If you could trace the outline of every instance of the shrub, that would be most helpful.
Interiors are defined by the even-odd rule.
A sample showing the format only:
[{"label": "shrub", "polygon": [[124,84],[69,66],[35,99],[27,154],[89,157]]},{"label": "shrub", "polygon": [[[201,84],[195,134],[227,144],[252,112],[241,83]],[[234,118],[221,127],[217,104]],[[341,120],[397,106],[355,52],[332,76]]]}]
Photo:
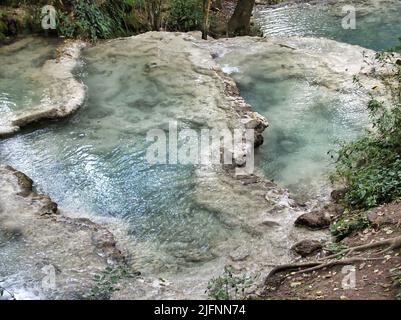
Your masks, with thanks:
[{"label": "shrub", "polygon": [[58,31],[60,35],[68,37],[79,36],[95,41],[99,38],[109,38],[113,33],[113,24],[112,20],[102,7],[98,5],[92,0],[74,0],[72,3],[72,13],[67,13],[59,10],[58,15]]},{"label": "shrub", "polygon": [[251,281],[248,277],[244,276],[240,277],[234,275],[233,270],[231,266],[225,267],[223,275],[217,278],[210,280],[208,284],[207,290],[209,298],[217,300],[225,300],[236,299],[245,297],[245,289],[251,285]]},{"label": "shrub", "polygon": [[169,30],[180,31],[189,31],[199,29],[201,25],[202,21],[203,14],[202,9],[202,0],[170,0],[169,3],[167,15],[167,26]]},{"label": "shrub", "polygon": [[337,241],[339,241],[352,234],[353,232],[365,229],[371,225],[370,222],[365,215],[354,215],[352,216],[344,217],[340,219],[333,224],[332,224],[330,228],[331,234],[335,237]]},{"label": "shrub", "polygon": [[387,106],[372,97],[367,107],[373,128],[354,142],[342,144],[338,154],[336,171],[332,178],[345,184],[346,188],[344,203],[347,207],[354,209],[368,209],[398,199],[401,195],[401,111],[400,90],[401,60],[394,61],[393,55],[381,53],[377,55],[377,59],[383,63],[391,61],[394,72],[394,78],[397,82],[393,89],[394,102],[392,106]]},{"label": "shrub", "polygon": [[137,272],[132,272],[128,267],[124,266],[117,266],[115,267],[108,267],[100,274],[94,276],[95,286],[91,290],[87,298],[94,300],[109,300],[113,293],[119,290],[117,286],[120,281],[124,279],[128,279],[137,277],[141,273]]},{"label": "shrub", "polygon": [[98,39],[105,39],[115,37],[128,35],[140,31],[146,30],[146,24],[141,16],[141,0],[107,1],[85,0],[70,0],[66,6],[58,7],[57,18],[58,18],[57,29],[59,35],[67,37],[79,37],[88,39],[94,42]]},{"label": "shrub", "polygon": [[6,26],[4,22],[3,20],[2,22],[2,14],[0,11],[0,41],[4,40],[6,37],[5,33],[6,31]]}]

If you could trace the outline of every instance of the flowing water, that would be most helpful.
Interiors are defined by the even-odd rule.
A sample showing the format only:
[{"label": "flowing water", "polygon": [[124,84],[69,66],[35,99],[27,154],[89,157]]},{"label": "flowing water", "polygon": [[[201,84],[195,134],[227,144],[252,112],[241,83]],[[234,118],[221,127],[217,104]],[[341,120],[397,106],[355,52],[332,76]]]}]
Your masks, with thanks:
[{"label": "flowing water", "polygon": [[[397,0],[369,0],[365,1],[345,1],[339,4],[332,4],[323,2],[315,5],[305,4],[285,6],[273,9],[271,8],[261,8],[256,11],[256,21],[260,25],[265,36],[294,36],[323,37],[368,48],[375,50],[386,50],[399,44],[398,39],[400,37],[401,23],[400,15],[401,7],[401,2]],[[342,9],[346,6],[353,5],[356,10],[356,22],[355,29],[344,29],[342,26],[342,21],[349,11]]]},{"label": "flowing water", "polygon": [[359,96],[357,90],[353,93],[340,92],[315,83],[314,79],[308,78],[306,68],[303,76],[296,68],[281,68],[277,63],[277,59],[287,66],[296,66],[297,58],[287,54],[260,54],[260,53],[240,55],[235,53],[225,55],[221,60],[222,64],[229,66],[237,66],[230,71],[239,86],[243,97],[252,105],[255,110],[265,116],[271,125],[265,130],[265,143],[257,150],[256,159],[257,167],[262,170],[267,177],[288,188],[296,195],[306,200],[312,197],[320,196],[327,182],[327,173],[332,169],[334,152],[337,148],[338,142],[355,138],[360,134],[367,123],[364,102]]},{"label": "flowing water", "polygon": [[[87,86],[88,98],[84,107],[70,119],[47,125],[44,129],[29,130],[17,136],[0,142],[0,162],[9,164],[24,172],[35,181],[37,190],[52,197],[63,210],[80,214],[90,214],[121,219],[126,224],[133,241],[147,244],[159,252],[158,257],[151,253],[149,247],[135,257],[143,272],[147,265],[159,272],[171,270],[214,259],[211,248],[234,232],[224,227],[214,214],[198,205],[194,199],[196,181],[194,165],[176,165],[150,164],[146,158],[146,151],[151,142],[146,142],[146,133],[151,129],[167,130],[171,121],[178,121],[181,128],[197,128],[211,123],[214,116],[207,111],[199,112],[199,100],[204,100],[204,90],[211,92],[207,82],[204,89],[202,75],[190,72],[191,64],[187,58],[177,56],[177,64],[157,61],[157,54],[144,53],[138,49],[138,53],[121,54],[119,46],[104,49],[100,46],[84,51],[84,62],[77,75]],[[188,82],[188,77],[196,77],[199,86],[190,87],[184,85]],[[24,91],[24,81],[15,81],[21,87],[15,87],[13,91]],[[15,64],[17,71],[22,66]]]},{"label": "flowing water", "polygon": [[[181,127],[198,129],[224,120],[225,112],[218,111],[219,102],[214,100],[212,93],[216,86],[206,75],[195,72],[187,54],[174,53],[174,59],[167,58],[145,44],[140,47],[124,47],[123,53],[117,41],[115,46],[96,46],[85,51],[81,68],[77,72],[77,77],[87,85],[88,98],[83,108],[68,120],[25,131],[15,137],[0,141],[0,162],[10,164],[30,176],[36,183],[37,190],[51,196],[63,210],[82,215],[104,216],[119,219],[127,228],[134,246],[138,247],[135,258],[142,271],[179,273],[185,268],[209,262],[216,258],[215,250],[223,241],[246,240],[240,230],[225,225],[215,212],[200,205],[197,199],[196,167],[191,165],[151,165],[146,159],[146,133],[151,129],[168,129],[169,121],[179,121]],[[363,106],[356,93],[339,93],[295,72],[277,68],[277,61],[286,61],[290,64],[296,64],[296,56],[292,57],[254,55],[243,58],[237,53],[225,55],[220,61],[238,82],[242,94],[253,107],[268,118],[270,126],[266,133],[266,141],[257,155],[257,166],[269,177],[299,193],[320,186],[332,162],[327,152],[334,148],[337,139],[351,139],[359,134],[365,124]],[[391,26],[375,28],[383,25],[382,16],[362,15],[360,29],[347,33],[330,26],[338,20],[338,13],[329,9],[303,10],[295,16],[292,8],[257,12],[257,18],[263,25],[266,34],[324,36],[373,48],[381,48],[394,45],[393,36],[397,27]],[[34,40],[15,53],[0,51],[1,60],[0,79],[0,116],[6,117],[43,99],[45,88],[38,88],[32,76],[43,62],[54,55],[54,45],[42,45]],[[389,17],[397,19],[396,7]],[[192,82],[197,86],[187,86]],[[381,32],[375,35],[372,30]]]},{"label": "flowing water", "polygon": [[[342,94],[316,84],[307,77],[307,69],[304,77],[296,69],[297,57],[288,59],[286,55],[276,55],[263,52],[247,55],[242,56],[237,53],[227,55],[220,59],[220,63],[226,66],[226,70],[232,74],[240,88],[242,96],[259,112],[269,120],[270,126],[265,133],[265,143],[260,149],[257,156],[258,166],[265,173],[267,177],[288,188],[295,194],[309,198],[320,194],[320,189],[328,180],[326,175],[333,167],[332,153],[338,148],[338,142],[353,139],[360,134],[367,123],[366,113],[363,102],[359,99],[357,94]],[[289,37],[294,36],[327,38],[376,50],[384,50],[397,46],[401,28],[401,20],[398,15],[401,10],[401,1],[390,1],[390,3],[374,0],[356,4],[356,30],[343,29],[341,23],[344,16],[341,5],[324,4],[314,5],[305,4],[285,6],[273,9],[260,7],[255,11],[256,21],[261,27],[265,37]],[[286,70],[279,65],[292,65],[294,72]]]},{"label": "flowing water", "polygon": [[31,107],[36,105],[43,99],[47,98],[46,88],[39,85],[36,80],[37,73],[40,71],[40,67],[49,59],[55,58],[55,50],[58,40],[39,38],[27,38],[12,45],[0,47],[0,57],[1,55],[0,65],[0,127],[2,122],[11,117],[14,113]]}]

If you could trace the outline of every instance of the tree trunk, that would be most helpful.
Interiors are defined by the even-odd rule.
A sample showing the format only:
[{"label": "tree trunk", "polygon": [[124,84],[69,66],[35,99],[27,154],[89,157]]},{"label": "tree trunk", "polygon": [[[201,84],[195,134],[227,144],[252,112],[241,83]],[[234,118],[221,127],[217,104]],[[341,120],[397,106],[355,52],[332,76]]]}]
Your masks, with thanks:
[{"label": "tree trunk", "polygon": [[209,29],[209,15],[211,3],[211,0],[203,0],[203,14],[202,33],[202,39],[207,40],[208,33]]},{"label": "tree trunk", "polygon": [[250,20],[255,2],[255,0],[238,0],[238,2],[233,15],[230,20],[228,24],[228,36],[239,36],[248,35],[250,32]]},{"label": "tree trunk", "polygon": [[151,26],[153,31],[159,31],[161,26],[161,12],[162,0],[148,0],[147,5],[147,9]]}]

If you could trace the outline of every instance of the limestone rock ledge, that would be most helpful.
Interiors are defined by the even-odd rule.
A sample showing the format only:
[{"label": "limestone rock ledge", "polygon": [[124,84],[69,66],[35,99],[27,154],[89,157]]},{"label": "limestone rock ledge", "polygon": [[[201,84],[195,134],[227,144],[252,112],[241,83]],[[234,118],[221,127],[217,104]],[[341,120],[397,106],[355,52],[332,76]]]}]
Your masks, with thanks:
[{"label": "limestone rock ledge", "polygon": [[[0,264],[2,272],[0,280],[4,286],[16,293],[18,299],[18,292],[25,292],[21,298],[25,298],[28,290],[31,298],[34,291],[38,298],[62,299],[67,298],[82,298],[89,294],[94,284],[94,275],[102,273],[106,267],[117,266],[124,262],[124,257],[117,248],[114,237],[108,230],[86,218],[74,218],[66,217],[58,211],[57,205],[48,196],[40,195],[33,190],[33,182],[29,177],[9,166],[0,165],[0,243],[1,247]],[[43,282],[46,276],[44,272],[49,267],[55,269],[55,286],[50,288],[43,288]]]},{"label": "limestone rock ledge", "polygon": [[4,124],[0,126],[0,139],[12,135],[21,130],[21,128],[42,120],[58,119],[66,117],[72,114],[84,103],[85,97],[85,86],[75,78],[72,71],[78,66],[81,50],[87,45],[81,41],[65,41],[63,45],[58,50],[58,55],[57,59],[49,60],[40,68],[34,78],[38,81],[42,82],[47,89],[45,93],[47,98],[42,100],[40,104],[31,108],[22,111],[18,113]]}]

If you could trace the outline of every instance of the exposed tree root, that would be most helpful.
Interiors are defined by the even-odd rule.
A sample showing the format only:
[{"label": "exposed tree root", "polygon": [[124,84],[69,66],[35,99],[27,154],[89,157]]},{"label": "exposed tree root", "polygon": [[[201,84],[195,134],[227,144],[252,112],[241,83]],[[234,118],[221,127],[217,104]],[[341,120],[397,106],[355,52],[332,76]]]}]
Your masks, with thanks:
[{"label": "exposed tree root", "polygon": [[335,258],[342,256],[347,256],[354,252],[377,248],[387,246],[387,248],[377,254],[382,254],[384,253],[401,247],[401,236],[396,237],[368,244],[353,247],[345,249],[335,254],[323,258],[320,260],[327,260]]},{"label": "exposed tree root", "polygon": [[333,266],[340,265],[345,265],[352,264],[358,262],[370,261],[375,260],[383,260],[387,258],[383,257],[356,257],[345,259],[337,260],[336,258],[349,255],[354,252],[377,248],[386,247],[386,248],[378,253],[382,255],[387,252],[401,247],[401,236],[393,238],[384,240],[373,243],[348,248],[337,253],[323,258],[318,260],[304,263],[300,263],[288,264],[275,267],[269,274],[266,279],[267,282],[272,276],[278,273],[286,271],[295,270],[299,270],[294,273],[296,274],[305,273],[314,271]]},{"label": "exposed tree root", "polygon": [[278,266],[271,271],[267,277],[266,281],[271,277],[280,272],[293,270],[302,269],[294,273],[295,274],[305,273],[310,272],[337,265],[346,265],[358,262],[362,262],[374,260],[382,260],[386,258],[368,258],[356,257],[354,258],[340,260],[328,261],[329,262],[316,261],[304,263],[294,264],[287,264]]},{"label": "exposed tree root", "polygon": [[309,268],[301,270],[295,273],[296,274],[305,273],[314,271],[322,269],[328,267],[330,267],[338,265],[347,265],[359,262],[363,262],[375,260],[382,260],[386,258],[380,258],[382,257],[376,258],[368,258],[357,257],[353,258],[341,260],[330,261],[325,263],[322,263],[314,267]]}]

